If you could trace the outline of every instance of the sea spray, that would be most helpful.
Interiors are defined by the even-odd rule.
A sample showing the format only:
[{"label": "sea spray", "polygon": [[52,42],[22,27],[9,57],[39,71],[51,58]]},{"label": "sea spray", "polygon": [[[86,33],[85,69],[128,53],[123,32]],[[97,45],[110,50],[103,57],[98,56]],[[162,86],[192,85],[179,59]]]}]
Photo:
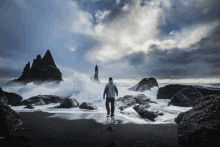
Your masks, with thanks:
[{"label": "sea spray", "polygon": [[[98,110],[87,110],[76,108],[70,108],[66,109],[58,108],[52,108],[55,106],[60,104],[52,104],[39,106],[35,106],[35,110],[30,110],[24,109],[24,106],[12,106],[13,109],[20,112],[25,112],[42,111],[52,113],[72,113],[69,119],[83,119],[85,115],[89,115],[85,118],[92,118],[99,122],[104,123],[103,118],[96,117],[96,113],[99,117],[99,113],[100,114],[106,115],[105,100],[103,100],[103,96],[104,88],[108,81],[108,78],[105,83],[101,83],[101,84],[91,81],[89,76],[77,73],[73,73],[72,76],[65,79],[59,85],[55,85],[51,83],[44,83],[40,85],[34,85],[34,83],[29,83],[26,85],[21,85],[13,87],[3,87],[3,91],[14,92],[21,95],[25,99],[29,98],[33,96],[42,95],[55,95],[64,97],[68,97],[72,99],[76,99],[80,103],[87,102],[92,103],[97,106]],[[157,99],[157,94],[159,87],[154,87],[144,92],[129,91],[127,85],[123,83],[117,83],[116,85],[118,89],[118,95],[116,98],[122,97],[126,95],[133,95],[144,94],[153,101],[157,102],[157,104],[150,104],[151,106],[149,110],[154,110],[163,112],[164,115],[157,118],[155,122],[149,122],[149,120],[143,119],[136,113],[132,106],[127,108],[121,112],[118,108],[119,106],[117,102],[115,104],[115,115],[122,117],[127,120],[131,121],[134,123],[143,123],[143,121],[149,123],[174,123],[174,118],[181,112],[188,111],[192,107],[186,107],[168,106],[170,99]],[[159,84],[160,87],[163,87],[169,84]],[[74,117],[76,113],[78,117]],[[131,87],[135,85],[130,84]],[[126,122],[124,119],[124,124]]]}]

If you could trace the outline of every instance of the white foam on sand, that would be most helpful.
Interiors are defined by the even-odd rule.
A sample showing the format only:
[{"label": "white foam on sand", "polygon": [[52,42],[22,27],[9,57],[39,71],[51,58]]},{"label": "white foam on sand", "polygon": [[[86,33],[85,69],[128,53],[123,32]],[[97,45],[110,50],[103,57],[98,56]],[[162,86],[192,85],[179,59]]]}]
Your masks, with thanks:
[{"label": "white foam on sand", "polygon": [[[103,93],[105,84],[100,84],[92,82],[89,77],[84,76],[75,74],[74,76],[65,81],[61,82],[59,86],[55,86],[47,84],[41,85],[34,85],[33,83],[29,83],[25,86],[20,85],[15,87],[3,87],[3,91],[14,92],[21,95],[23,99],[27,99],[33,96],[42,95],[56,95],[66,97],[70,96],[71,99],[75,99],[80,103],[87,102],[92,103],[97,106],[98,110],[88,110],[76,108],[67,108],[69,109],[61,108],[52,108],[55,106],[59,105],[59,103],[55,104],[51,104],[39,106],[35,106],[33,110],[23,108],[26,106],[12,106],[11,108],[19,112],[30,112],[41,111],[51,113],[57,113],[50,117],[61,117],[67,119],[75,120],[80,119],[93,119],[100,123],[113,123],[106,116],[105,100],[103,100]],[[151,106],[149,110],[162,112],[164,115],[156,118],[155,122],[149,121],[151,120],[141,118],[133,108],[133,106],[126,109],[122,112],[117,108],[119,107],[118,102],[115,102],[115,111],[114,124],[117,119],[117,123],[133,123],[144,124],[148,123],[152,124],[165,123],[174,123],[174,120],[180,112],[184,112],[192,108],[191,107],[187,107],[167,106],[170,100],[164,99],[156,99],[157,92],[159,88],[155,87],[150,90],[143,92],[137,92],[126,90],[131,87],[125,86],[127,87],[119,87],[124,85],[117,84],[118,86],[118,94],[120,94],[116,98],[122,97],[126,95],[133,95],[144,94],[153,101],[157,102],[159,104],[150,103]],[[159,84],[160,88],[168,84]],[[78,90],[81,93],[73,93]],[[130,86],[134,86],[136,84],[130,84]]]}]

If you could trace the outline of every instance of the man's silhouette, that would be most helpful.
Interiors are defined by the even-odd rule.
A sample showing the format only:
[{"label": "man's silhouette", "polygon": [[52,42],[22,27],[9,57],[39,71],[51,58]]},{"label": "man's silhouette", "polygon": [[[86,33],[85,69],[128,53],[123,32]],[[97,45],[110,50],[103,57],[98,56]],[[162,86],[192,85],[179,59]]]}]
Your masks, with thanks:
[{"label": "man's silhouette", "polygon": [[107,114],[108,115],[110,114],[109,103],[110,101],[111,103],[111,116],[114,116],[114,110],[115,96],[115,92],[118,97],[118,90],[116,86],[113,82],[113,80],[110,76],[109,80],[109,81],[108,85],[107,83],[104,90],[103,99],[105,99],[105,94],[107,95],[106,98],[106,104],[105,102],[106,106]]}]

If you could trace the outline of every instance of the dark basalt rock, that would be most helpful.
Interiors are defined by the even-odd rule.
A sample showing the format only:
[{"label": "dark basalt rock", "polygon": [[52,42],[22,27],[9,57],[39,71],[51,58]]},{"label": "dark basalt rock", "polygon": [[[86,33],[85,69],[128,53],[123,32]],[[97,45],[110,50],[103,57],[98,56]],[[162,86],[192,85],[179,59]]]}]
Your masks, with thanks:
[{"label": "dark basalt rock", "polygon": [[203,96],[199,91],[197,88],[186,87],[186,88],[181,89],[179,92],[174,95],[168,105],[171,105],[185,107],[192,107],[194,102],[197,100],[202,98]]},{"label": "dark basalt rock", "polygon": [[211,146],[215,146],[219,143],[220,133],[220,95],[210,95],[199,99],[194,103],[193,108],[185,112],[179,114],[175,121],[178,125],[178,134],[179,142],[182,147],[191,146],[198,146],[202,147]]},{"label": "dark basalt rock", "polygon": [[52,95],[39,95],[34,97],[38,98],[36,97],[43,99],[43,101],[46,103],[44,104],[57,103],[61,103],[63,100],[64,99],[58,96]]},{"label": "dark basalt rock", "polygon": [[17,80],[17,81],[21,81],[28,80],[29,79],[30,67],[30,62],[28,62],[25,66],[23,70],[22,74]]},{"label": "dark basalt rock", "polygon": [[84,102],[78,107],[81,109],[95,110],[98,108],[94,105],[95,104]]},{"label": "dark basalt rock", "polygon": [[22,101],[21,104],[24,105],[32,104],[39,105],[45,105],[45,104],[44,100],[40,97],[36,96],[37,97],[32,97],[28,99]]},{"label": "dark basalt rock", "polygon": [[158,111],[157,112],[149,111],[146,109],[150,107],[149,105],[143,105],[145,106],[141,105],[143,106],[135,105],[133,108],[141,117],[146,118],[152,121],[155,121],[155,117],[156,119],[159,115],[163,115],[164,114]]},{"label": "dark basalt rock", "polygon": [[165,87],[161,87],[158,89],[157,98],[158,99],[170,99],[177,93],[182,89],[188,87],[187,85],[172,84],[170,85],[166,85]]},{"label": "dark basalt rock", "polygon": [[140,94],[135,96],[131,95],[125,95],[124,97],[120,98],[119,98],[115,101],[122,102],[122,106],[121,106],[118,108],[122,111],[127,108],[131,106],[136,104],[147,105],[150,103],[157,103],[153,101],[152,101],[146,96],[144,94]]},{"label": "dark basalt rock", "polygon": [[185,85],[173,84],[169,84],[171,85],[167,85],[164,87],[160,87],[157,94],[157,99],[170,99],[177,93],[182,89],[187,87],[189,88],[193,88],[193,87],[198,89],[199,92],[204,96],[216,94],[220,94],[220,88],[205,87],[199,86]]},{"label": "dark basalt rock", "polygon": [[29,104],[25,107],[24,108],[30,109],[34,109],[34,105],[33,104]]},{"label": "dark basalt rock", "polygon": [[56,108],[74,108],[79,106],[79,104],[77,100],[75,99],[64,99],[62,103],[58,106],[53,107]]},{"label": "dark basalt rock", "polygon": [[59,83],[61,80],[62,82],[62,75],[60,71],[56,66],[52,56],[49,50],[48,49],[44,57],[41,60],[41,56],[39,54],[36,59],[33,60],[33,63],[30,69],[30,62],[26,65],[21,76],[17,79],[13,80],[13,82],[21,82],[26,83],[31,82],[35,82],[36,84],[40,84],[41,82],[52,81],[56,81]]},{"label": "dark basalt rock", "polygon": [[21,102],[23,98],[19,95],[15,93],[10,92],[6,92],[4,91],[5,96],[7,97],[8,103],[10,105],[15,106],[20,105]]},{"label": "dark basalt rock", "polygon": [[141,91],[142,92],[146,90],[150,90],[152,87],[157,86],[158,87],[159,86],[158,83],[155,78],[151,77],[149,78],[145,78],[143,79],[137,84],[133,87],[128,89],[128,90],[135,91]]},{"label": "dark basalt rock", "polygon": [[4,93],[0,86],[0,137],[13,135],[18,128],[22,125],[22,123],[20,119],[21,115],[9,107],[7,103],[7,98],[4,94]]},{"label": "dark basalt rock", "polygon": [[25,100],[24,100],[17,104],[20,105],[27,105],[29,104],[42,105],[53,103],[61,103],[63,100],[64,99],[58,96],[52,95],[37,95],[39,96],[34,96]]}]

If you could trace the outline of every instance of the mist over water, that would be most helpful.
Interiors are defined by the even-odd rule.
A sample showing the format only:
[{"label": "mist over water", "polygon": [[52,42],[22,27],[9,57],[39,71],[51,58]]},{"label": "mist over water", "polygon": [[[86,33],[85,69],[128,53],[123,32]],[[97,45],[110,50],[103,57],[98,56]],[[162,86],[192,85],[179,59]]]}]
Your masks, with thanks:
[{"label": "mist over water", "polygon": [[[46,83],[39,85],[34,85],[33,83],[29,83],[26,85],[21,85],[6,87],[1,87],[4,91],[17,93],[23,97],[23,99],[27,99],[34,96],[41,95],[55,95],[66,98],[76,99],[80,103],[87,102],[92,103],[97,106],[98,110],[88,110],[76,108],[70,108],[66,109],[62,108],[53,108],[54,106],[59,105],[59,103],[39,106],[35,106],[35,110],[25,109],[24,110],[24,106],[12,106],[13,109],[19,112],[27,112],[42,111],[52,113],[58,113],[50,117],[61,117],[67,119],[94,119],[98,122],[103,123],[109,123],[106,119],[106,115],[105,100],[103,100],[103,96],[104,88],[107,83],[101,83],[101,84],[91,81],[90,78],[84,75],[74,74],[73,76],[65,79],[59,85],[55,85],[50,83]],[[126,109],[122,112],[118,109],[120,102],[115,102],[115,119],[124,123],[138,123],[142,124],[149,123],[155,124],[160,123],[174,123],[174,118],[181,112],[191,109],[191,107],[187,107],[167,106],[170,100],[166,99],[156,99],[157,93],[159,88],[157,87],[152,88],[144,92],[137,92],[126,90],[138,83],[116,83],[118,90],[118,98],[116,95],[116,99],[123,96],[128,95],[133,95],[144,94],[153,101],[157,102],[158,104],[151,103],[149,110],[162,112],[165,115],[157,117],[155,122],[151,122],[150,120],[141,118],[135,111],[132,106]],[[209,84],[185,84],[188,85],[198,85],[208,87],[214,87]],[[164,87],[170,83],[164,84],[159,84],[160,87]]]}]

